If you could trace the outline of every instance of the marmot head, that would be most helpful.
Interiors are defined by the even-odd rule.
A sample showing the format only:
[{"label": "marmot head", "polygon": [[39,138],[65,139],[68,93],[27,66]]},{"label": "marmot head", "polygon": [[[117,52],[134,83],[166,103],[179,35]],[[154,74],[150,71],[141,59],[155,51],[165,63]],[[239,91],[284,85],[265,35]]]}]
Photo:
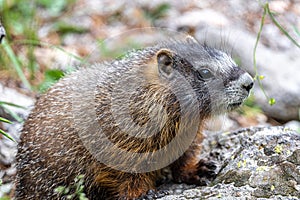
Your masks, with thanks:
[{"label": "marmot head", "polygon": [[[253,80],[251,76],[237,65],[232,59],[232,58],[222,51],[200,44],[192,37],[188,36],[185,41],[178,42],[178,41],[165,44],[159,45],[159,49],[156,54],[158,73],[162,82],[174,85],[171,87],[181,87],[178,81],[178,74],[185,79],[193,89],[200,103],[200,108],[203,113],[210,114],[217,114],[229,111],[241,105],[248,96],[250,91],[253,86]],[[181,90],[185,90],[184,86]]]}]

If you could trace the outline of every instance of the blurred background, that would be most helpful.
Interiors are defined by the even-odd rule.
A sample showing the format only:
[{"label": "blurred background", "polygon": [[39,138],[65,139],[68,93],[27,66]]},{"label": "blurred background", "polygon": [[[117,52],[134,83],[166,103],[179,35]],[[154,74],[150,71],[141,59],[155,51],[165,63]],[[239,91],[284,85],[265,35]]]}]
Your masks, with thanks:
[{"label": "blurred background", "polygon": [[[0,200],[9,199],[13,190],[13,181],[15,173],[15,159],[16,147],[22,125],[34,103],[35,99],[66,74],[90,63],[122,57],[129,49],[138,49],[174,35],[189,34],[195,37],[199,41],[221,49],[232,55],[236,62],[258,80],[253,93],[241,109],[208,123],[207,128],[211,130],[226,131],[244,127],[263,125],[283,125],[300,131],[299,115],[300,111],[300,53],[298,44],[300,40],[300,1],[296,0],[253,1],[235,0],[222,1],[212,0],[151,0],[128,1],[122,0],[62,0],[58,1],[44,0],[0,0],[0,20],[6,31],[6,37],[0,46],[0,128],[1,132],[0,137]],[[255,55],[256,61],[256,68],[254,64],[254,56],[255,44],[259,35],[259,40]],[[14,142],[3,135],[8,134]]]}]

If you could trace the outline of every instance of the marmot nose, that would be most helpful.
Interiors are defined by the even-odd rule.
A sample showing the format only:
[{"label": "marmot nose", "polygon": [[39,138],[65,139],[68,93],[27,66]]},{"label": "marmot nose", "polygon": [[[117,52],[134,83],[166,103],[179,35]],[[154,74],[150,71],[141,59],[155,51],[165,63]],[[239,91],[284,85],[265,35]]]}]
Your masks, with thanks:
[{"label": "marmot nose", "polygon": [[240,82],[242,87],[243,88],[248,92],[250,92],[251,88],[252,90],[253,84],[254,84],[253,79],[248,73],[244,73],[240,78]]}]

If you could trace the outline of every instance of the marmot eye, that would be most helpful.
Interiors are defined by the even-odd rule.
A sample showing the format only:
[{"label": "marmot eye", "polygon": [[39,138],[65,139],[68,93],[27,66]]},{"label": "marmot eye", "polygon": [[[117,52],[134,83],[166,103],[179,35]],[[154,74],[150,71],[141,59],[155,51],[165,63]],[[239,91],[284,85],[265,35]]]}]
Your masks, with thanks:
[{"label": "marmot eye", "polygon": [[204,79],[208,79],[212,77],[213,77],[213,75],[210,70],[206,69],[201,69],[199,70],[200,76]]}]

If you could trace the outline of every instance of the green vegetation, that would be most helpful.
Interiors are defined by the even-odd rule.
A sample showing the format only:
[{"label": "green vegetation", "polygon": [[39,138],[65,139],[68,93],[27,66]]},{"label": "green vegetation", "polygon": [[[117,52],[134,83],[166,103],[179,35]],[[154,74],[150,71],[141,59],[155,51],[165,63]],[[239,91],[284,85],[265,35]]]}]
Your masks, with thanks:
[{"label": "green vegetation", "polygon": [[49,88],[57,81],[64,76],[64,72],[62,70],[56,69],[52,69],[54,70],[46,70],[45,75],[44,81],[37,87],[40,89],[37,89],[41,92],[44,92]]},{"label": "green vegetation", "polygon": [[255,97],[252,92],[249,97],[246,100],[243,105],[242,109],[238,110],[239,113],[246,116],[250,117],[255,116],[260,113],[264,113],[263,112],[259,106],[255,103]]},{"label": "green vegetation", "polygon": [[[32,40],[38,40],[37,34],[36,13],[33,3],[29,3],[28,1],[0,1],[0,11],[2,19],[3,26],[5,27],[7,34],[7,41],[15,41],[16,38]],[[26,67],[32,78],[34,76],[35,68],[35,60],[33,54],[34,48],[27,48],[26,55],[27,59],[20,59],[20,56],[14,53],[15,49],[20,48],[20,46],[17,46],[12,43],[6,42],[0,50],[1,55],[5,55],[0,59],[1,66],[5,66],[6,69],[14,68],[19,77],[22,81],[25,87],[31,89],[29,82],[26,80],[23,67],[27,66]],[[25,65],[21,65],[22,62]]]},{"label": "green vegetation", "polygon": [[[88,200],[84,192],[84,176],[82,175],[78,175],[74,180],[75,184],[67,187],[63,186],[61,186],[57,187],[54,191],[56,193],[60,194],[67,197],[65,198],[67,199],[76,199],[74,198],[81,200]],[[73,194],[72,192],[73,190]]]},{"label": "green vegetation", "polygon": [[[13,141],[15,141],[10,135],[1,129],[0,130],[0,134],[4,135],[4,136]],[[0,122],[9,123],[11,124],[12,122],[4,118],[0,117]]]},{"label": "green vegetation", "polygon": [[[6,102],[0,101],[0,107],[11,116],[17,121],[20,122],[24,121],[17,115],[17,114],[9,109],[8,108],[9,106],[13,107],[22,108],[24,107],[8,102]],[[13,141],[15,141],[9,134],[4,131],[5,130],[0,129],[0,134],[4,135],[4,136]],[[11,124],[12,122],[9,120],[2,117],[0,117],[0,122],[7,123]]]},{"label": "green vegetation", "polygon": [[0,197],[0,200],[10,200],[10,198],[8,197]]},{"label": "green vegetation", "polygon": [[61,15],[63,11],[67,9],[67,5],[68,7],[71,3],[71,5],[76,1],[74,0],[62,0],[58,1],[44,0],[36,0],[37,6],[40,6],[46,9],[46,11],[49,15],[53,17],[57,17]]},{"label": "green vegetation", "polygon": [[17,73],[23,84],[29,89],[31,89],[31,85],[30,84],[26,78],[22,69],[21,64],[21,63],[16,55],[9,44],[7,43],[5,39],[4,39],[3,43],[2,47],[3,45],[4,52],[8,55],[9,59],[11,62],[13,67]]},{"label": "green vegetation", "polygon": [[62,36],[63,36],[70,33],[77,33],[79,34],[87,32],[87,29],[80,27],[68,24],[69,23],[62,22],[58,22],[54,24],[54,30],[59,34]]},{"label": "green vegetation", "polygon": [[[259,86],[267,99],[268,99],[268,102],[271,106],[275,104],[276,102],[277,101],[273,98],[268,96],[268,95],[265,91],[262,82],[262,81],[264,77],[265,76],[259,75],[257,66],[256,61],[256,52],[259,40],[260,40],[261,35],[265,21],[265,17],[268,15],[273,23],[289,40],[295,45],[299,48],[300,48],[300,46],[295,39],[290,36],[290,35],[283,27],[275,18],[275,13],[272,12],[269,7],[269,3],[268,2],[264,4],[263,4],[260,2],[263,8],[263,14],[261,20],[259,31],[257,35],[255,46],[253,52],[253,58],[255,73],[256,73],[254,79],[258,81]],[[295,26],[295,30],[298,34],[299,32],[298,30]]]},{"label": "green vegetation", "polygon": [[144,10],[144,14],[152,23],[158,19],[159,19],[165,16],[167,12],[170,8],[171,7],[170,5],[166,3],[163,3],[159,5],[155,8],[151,10]]},{"label": "green vegetation", "polygon": [[[51,19],[55,19],[63,15],[67,10],[76,0],[67,0],[57,1],[45,0],[25,1],[11,0],[13,1],[0,0],[0,5],[1,21],[6,31],[6,38],[0,46],[0,70],[4,70],[9,71],[12,76],[16,75],[23,85],[30,90],[41,92],[47,91],[47,86],[50,86],[62,76],[61,74],[50,72],[41,67],[38,61],[35,53],[36,49],[42,46],[61,50],[63,49],[50,44],[46,44],[39,41],[37,34],[41,24],[45,21],[45,15],[44,17],[37,14],[38,10],[44,10],[43,13],[47,13],[47,20]],[[69,25],[61,21],[57,21],[54,25],[51,31],[56,32],[62,35],[70,33],[82,33],[87,30],[80,27]],[[66,52],[66,56],[70,54]]]},{"label": "green vegetation", "polygon": [[10,197],[4,196],[5,197],[0,197],[0,200],[10,200]]},{"label": "green vegetation", "polygon": [[0,107],[2,107],[4,111],[8,113],[11,116],[17,121],[21,123],[22,121],[23,123],[23,119],[21,118],[14,112],[8,108],[6,107],[10,107],[9,106],[18,108],[25,109],[24,107],[8,102],[0,101]]},{"label": "green vegetation", "polygon": [[[4,197],[0,197],[0,200],[10,200],[10,198],[5,196]],[[2,184],[2,179],[0,179],[0,187]]]}]

